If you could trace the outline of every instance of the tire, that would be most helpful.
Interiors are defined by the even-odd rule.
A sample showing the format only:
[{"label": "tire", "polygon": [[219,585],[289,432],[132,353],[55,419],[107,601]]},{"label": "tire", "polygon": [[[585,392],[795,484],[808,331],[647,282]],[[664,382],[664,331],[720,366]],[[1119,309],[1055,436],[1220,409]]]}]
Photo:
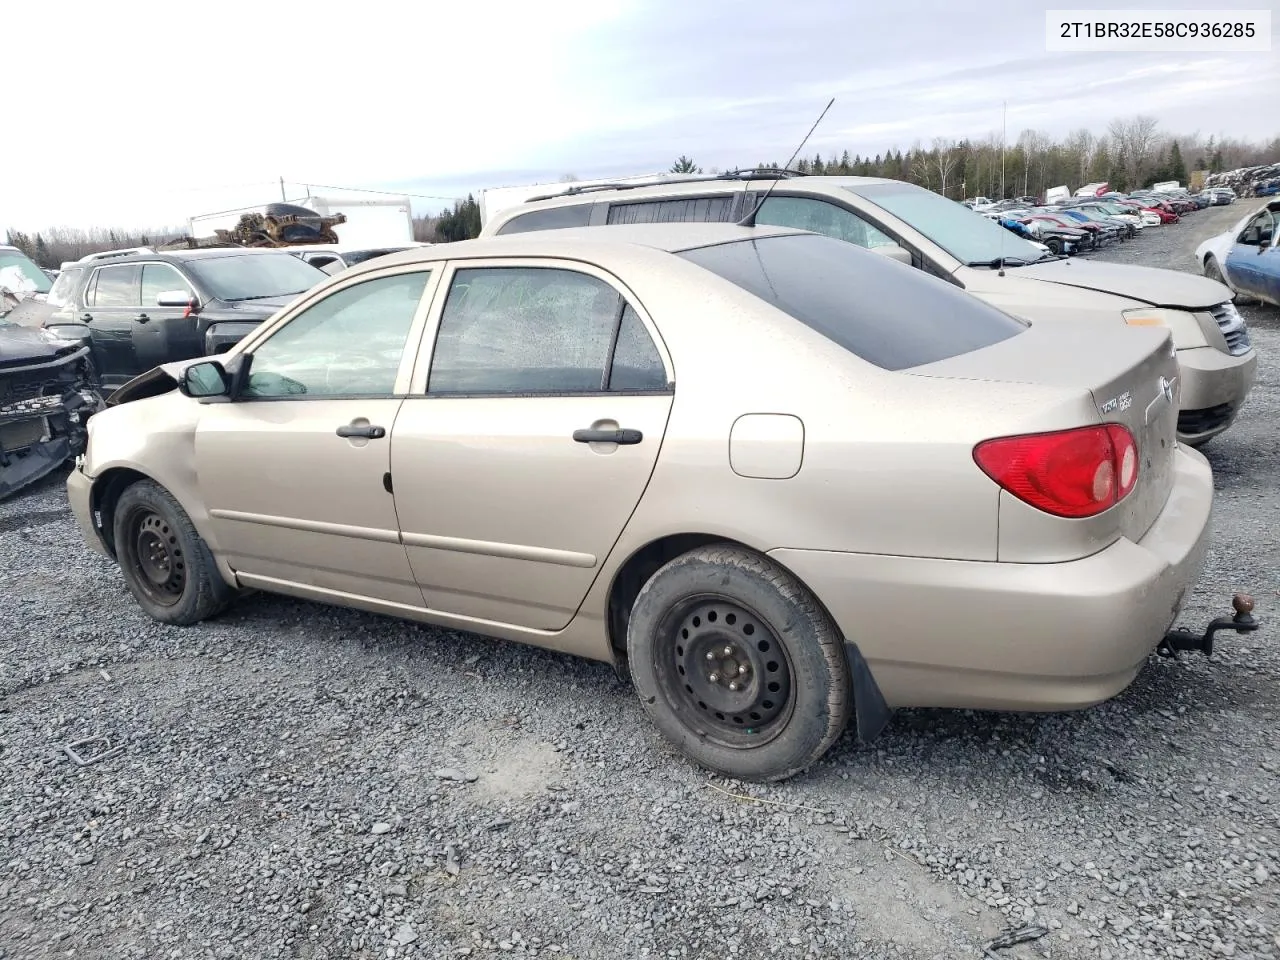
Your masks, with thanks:
[{"label": "tire", "polygon": [[747,781],[777,781],[796,775],[822,757],[845,729],[852,714],[851,678],[841,636],[827,614],[796,578],[761,555],[734,545],[720,544],[698,548],[668,562],[646,582],[633,606],[627,632],[628,667],[644,708],[661,733],[689,759],[717,773]]},{"label": "tire", "polygon": [[1044,242],[1049,249],[1050,253],[1056,256],[1061,255],[1062,251],[1062,244],[1060,240],[1056,238],[1050,238]]},{"label": "tire", "polygon": [[1216,259],[1212,254],[1205,258],[1203,272],[1205,277],[1225,284],[1226,281],[1218,264]]},{"label": "tire", "polygon": [[144,611],[155,620],[174,625],[191,625],[209,618],[225,610],[235,598],[235,591],[218,573],[212,554],[193,526],[187,514],[167,490],[151,480],[141,480],[125,489],[114,508],[113,529],[118,562],[128,588]]}]

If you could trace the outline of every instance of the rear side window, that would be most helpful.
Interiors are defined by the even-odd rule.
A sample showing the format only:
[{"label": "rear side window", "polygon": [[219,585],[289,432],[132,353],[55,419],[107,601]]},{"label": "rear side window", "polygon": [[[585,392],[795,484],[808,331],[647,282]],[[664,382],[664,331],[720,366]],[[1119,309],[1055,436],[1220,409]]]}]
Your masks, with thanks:
[{"label": "rear side window", "polygon": [[607,216],[607,224],[622,224],[664,222],[727,222],[731,219],[735,200],[733,196],[719,197],[699,197],[611,204]]},{"label": "rear side window", "polygon": [[138,264],[128,264],[100,268],[97,272],[96,284],[93,293],[93,305],[98,307],[117,306],[125,307],[140,306],[140,268]]},{"label": "rear side window", "polygon": [[567,395],[588,393],[666,391],[668,386],[661,358],[640,318],[617,290],[599,278],[573,270],[547,267],[482,267],[457,270],[444,308],[431,362],[427,391],[428,395]]},{"label": "rear side window", "polygon": [[846,242],[819,235],[805,234],[738,241],[685,251],[681,255],[778,308],[863,359],[887,370],[899,370],[938,361],[992,345],[1026,330],[1024,323],[940,280]]},{"label": "rear side window", "polygon": [[503,235],[523,232],[587,226],[591,217],[592,202],[556,207],[530,212],[514,218],[499,228],[496,235]]}]

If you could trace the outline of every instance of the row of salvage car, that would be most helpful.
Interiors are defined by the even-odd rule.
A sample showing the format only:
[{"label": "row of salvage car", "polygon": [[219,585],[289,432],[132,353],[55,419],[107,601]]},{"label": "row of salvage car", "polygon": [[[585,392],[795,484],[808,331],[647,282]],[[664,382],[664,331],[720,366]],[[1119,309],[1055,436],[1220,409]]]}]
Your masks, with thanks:
[{"label": "row of salvage car", "polygon": [[[139,607],[160,622],[189,625],[219,614],[248,589],[285,594],[532,644],[609,663],[633,680],[644,709],[671,744],[703,766],[744,780],[788,778],[818,760],[848,727],[870,740],[900,706],[1052,710],[1088,707],[1125,689],[1154,650],[1207,649],[1203,637],[1169,630],[1204,562],[1213,496],[1210,464],[1191,446],[1225,429],[1249,390],[1256,356],[1228,344],[1226,330],[1244,330],[1221,283],[1159,270],[1079,262],[1048,255],[951,201],[896,181],[751,171],[641,185],[574,187],[491,215],[480,238],[372,258],[298,292],[218,356],[173,357],[123,384],[87,423],[88,443],[66,481],[71,506],[90,546],[116,561]],[[1187,396],[1231,404],[1225,421],[1185,418]],[[1237,615],[1213,627],[1254,630],[1250,600],[1237,597]]]},{"label": "row of salvage car", "polygon": [[1094,250],[1114,242],[1131,239],[1147,228],[1178,222],[1182,216],[1205,207],[1233,203],[1237,197],[1229,188],[1218,188],[1193,194],[1185,190],[1141,190],[1126,194],[1100,188],[1100,192],[1071,197],[1061,196],[1041,203],[1031,196],[997,202],[965,202],[971,208],[1050,252],[1069,256]]}]

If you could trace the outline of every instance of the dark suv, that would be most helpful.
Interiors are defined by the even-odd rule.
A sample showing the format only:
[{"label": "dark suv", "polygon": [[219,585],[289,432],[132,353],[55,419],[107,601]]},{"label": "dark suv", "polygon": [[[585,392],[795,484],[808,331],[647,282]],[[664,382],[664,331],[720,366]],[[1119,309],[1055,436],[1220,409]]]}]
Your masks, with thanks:
[{"label": "dark suv", "polygon": [[42,325],[61,336],[89,341],[102,385],[113,388],[163,363],[224,352],[263,321],[305,291],[328,278],[328,274],[290,254],[279,250],[238,247],[101,255],[65,265],[50,298],[50,309]]}]

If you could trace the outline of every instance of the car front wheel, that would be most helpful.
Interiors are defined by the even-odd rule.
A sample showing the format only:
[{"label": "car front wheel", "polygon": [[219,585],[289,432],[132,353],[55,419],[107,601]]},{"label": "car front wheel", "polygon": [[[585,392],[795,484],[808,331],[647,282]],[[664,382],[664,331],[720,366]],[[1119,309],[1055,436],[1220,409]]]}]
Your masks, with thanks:
[{"label": "car front wheel", "polygon": [[213,616],[225,609],[234,598],[234,590],[218,573],[212,554],[193,526],[187,514],[167,490],[151,480],[141,480],[128,487],[121,495],[114,511],[113,530],[118,562],[129,590],[146,613],[160,622],[179,625],[190,625]]},{"label": "car front wheel", "polygon": [[798,580],[763,556],[735,545],[721,544],[696,549],[667,563],[650,578],[636,599],[628,625],[627,644],[630,671],[643,706],[663,735],[690,759],[720,774],[748,781],[781,780],[801,772],[825,754],[846,727],[852,712],[851,682],[841,637],[826,613]]},{"label": "car front wheel", "polygon": [[1225,279],[1215,257],[1211,255],[1206,258],[1204,265],[1204,275],[1210,279],[1225,284]]}]

